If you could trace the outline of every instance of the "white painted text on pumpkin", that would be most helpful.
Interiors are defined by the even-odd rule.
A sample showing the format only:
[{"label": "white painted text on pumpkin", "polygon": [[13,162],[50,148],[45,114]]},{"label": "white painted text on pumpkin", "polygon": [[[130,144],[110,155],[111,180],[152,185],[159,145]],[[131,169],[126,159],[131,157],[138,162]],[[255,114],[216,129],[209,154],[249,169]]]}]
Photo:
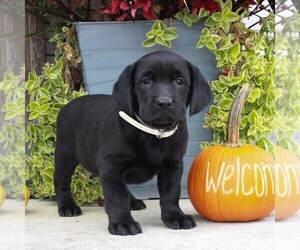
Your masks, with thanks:
[{"label": "white painted text on pumpkin", "polygon": [[[263,162],[251,164],[241,164],[240,158],[237,156],[235,164],[228,164],[224,161],[219,168],[219,171],[217,175],[213,175],[211,170],[212,166],[209,160],[206,171],[206,192],[213,192],[215,193],[219,191],[226,195],[234,194],[239,195],[241,194],[245,196],[255,195],[258,197],[266,196],[269,194],[276,194],[280,197],[292,195],[292,191],[300,195],[300,166],[296,166],[288,164],[275,164],[274,166]],[[292,182],[296,185],[297,189],[293,191],[291,186]],[[284,187],[279,187],[280,180],[284,180]]]}]

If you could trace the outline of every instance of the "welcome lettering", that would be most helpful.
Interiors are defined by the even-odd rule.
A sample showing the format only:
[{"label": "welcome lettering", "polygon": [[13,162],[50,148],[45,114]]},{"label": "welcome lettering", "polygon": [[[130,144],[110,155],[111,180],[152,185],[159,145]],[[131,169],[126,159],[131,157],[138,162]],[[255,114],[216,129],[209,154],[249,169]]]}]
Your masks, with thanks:
[{"label": "welcome lettering", "polygon": [[[273,195],[275,192],[275,187],[273,175],[274,175],[274,168],[270,165],[263,162],[254,164],[253,165],[247,164],[241,164],[239,156],[237,158],[235,164],[228,164],[224,161],[221,165],[217,176],[212,175],[212,168],[210,160],[207,165],[206,176],[206,192],[211,192],[215,193],[219,191],[226,195],[234,193],[237,195],[241,194],[245,196],[256,195],[257,197],[268,196],[270,188]],[[247,184],[247,178],[253,178],[254,180],[252,184]]]},{"label": "welcome lettering", "polygon": [[281,183],[281,185],[276,185],[276,193],[278,197],[289,197],[292,195],[300,195],[300,166],[295,165],[284,162],[285,163],[279,164],[277,163],[274,165],[275,169],[275,175],[276,183]]}]

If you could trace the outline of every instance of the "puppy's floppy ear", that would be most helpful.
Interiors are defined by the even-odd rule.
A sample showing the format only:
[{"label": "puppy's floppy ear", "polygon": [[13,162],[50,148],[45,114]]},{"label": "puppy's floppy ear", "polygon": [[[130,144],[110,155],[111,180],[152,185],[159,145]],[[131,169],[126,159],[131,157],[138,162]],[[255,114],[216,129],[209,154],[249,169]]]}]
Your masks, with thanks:
[{"label": "puppy's floppy ear", "polygon": [[208,83],[200,71],[197,67],[191,64],[190,63],[191,80],[192,78],[191,84],[188,101],[188,103],[190,106],[190,110],[189,112],[190,116],[199,112],[204,109],[211,100],[212,99],[212,95],[210,87]]},{"label": "puppy's floppy ear", "polygon": [[133,105],[134,101],[134,76],[133,78],[134,73],[133,72],[134,64],[131,64],[126,67],[121,74],[118,79],[114,86],[113,90],[112,95],[115,100],[119,105],[122,110],[123,111],[130,115],[134,115],[134,109]]}]

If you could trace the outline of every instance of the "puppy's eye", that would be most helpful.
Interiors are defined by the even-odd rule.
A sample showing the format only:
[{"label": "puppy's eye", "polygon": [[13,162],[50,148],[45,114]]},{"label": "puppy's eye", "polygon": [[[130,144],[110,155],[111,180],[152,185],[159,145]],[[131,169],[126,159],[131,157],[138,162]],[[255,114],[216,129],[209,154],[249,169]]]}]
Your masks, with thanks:
[{"label": "puppy's eye", "polygon": [[175,80],[176,84],[179,85],[183,85],[184,83],[184,79],[181,77],[177,77]]},{"label": "puppy's eye", "polygon": [[151,78],[149,77],[145,77],[142,79],[142,83],[146,85],[150,83],[151,82]]}]

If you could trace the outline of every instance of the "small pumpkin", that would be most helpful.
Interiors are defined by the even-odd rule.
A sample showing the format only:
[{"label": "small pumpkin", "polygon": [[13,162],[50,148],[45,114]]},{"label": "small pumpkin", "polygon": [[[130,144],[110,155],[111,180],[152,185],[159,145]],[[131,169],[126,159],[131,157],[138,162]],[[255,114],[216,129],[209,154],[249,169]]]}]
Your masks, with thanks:
[{"label": "small pumpkin", "polygon": [[5,197],[5,191],[1,185],[0,186],[0,206],[4,203]]},{"label": "small pumpkin", "polygon": [[251,90],[250,85],[246,84],[240,91],[233,103],[229,113],[229,117],[227,127],[227,143],[215,145],[204,150],[193,161],[188,178],[188,193],[192,204],[198,213],[208,219],[221,222],[230,221],[249,221],[261,219],[271,214],[274,209],[275,197],[274,172],[273,165],[274,161],[272,155],[257,146],[250,144],[241,145],[239,142],[239,126],[242,109]]},{"label": "small pumpkin", "polygon": [[284,219],[293,215],[300,209],[300,161],[298,157],[287,149],[277,146],[275,148],[275,175],[276,179],[275,206],[275,219],[280,220]]},{"label": "small pumpkin", "polygon": [[25,185],[23,189],[24,194],[24,198],[25,208],[27,206],[30,196],[30,192],[27,186]]}]

